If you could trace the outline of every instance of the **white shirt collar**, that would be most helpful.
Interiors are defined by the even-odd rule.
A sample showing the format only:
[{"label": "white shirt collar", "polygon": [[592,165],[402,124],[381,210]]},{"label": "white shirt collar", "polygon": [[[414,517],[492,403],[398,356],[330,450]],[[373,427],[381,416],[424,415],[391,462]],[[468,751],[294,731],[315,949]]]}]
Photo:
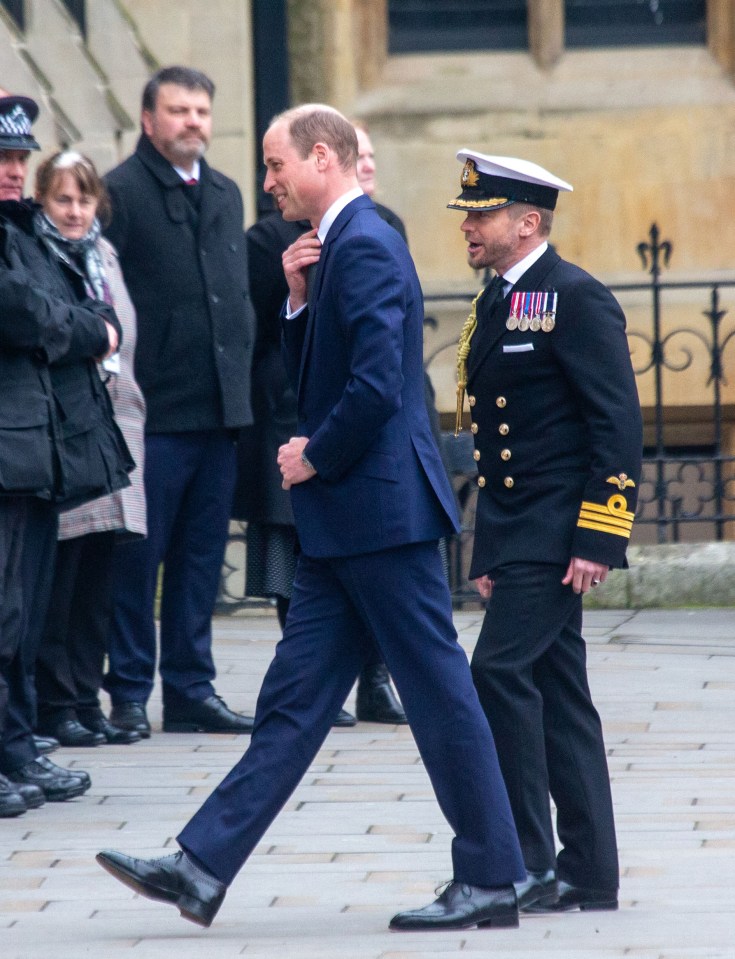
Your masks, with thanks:
[{"label": "white shirt collar", "polygon": [[506,293],[510,287],[515,285],[527,270],[545,253],[548,248],[548,242],[544,241],[541,245],[537,247],[530,253],[520,261],[504,272],[503,277],[505,284],[504,292]]},{"label": "white shirt collar", "polygon": [[194,163],[191,171],[186,171],[177,166],[173,165],[173,168],[180,177],[186,182],[192,179],[199,181],[200,177],[200,163],[197,158]]},{"label": "white shirt collar", "polygon": [[328,209],[322,218],[318,228],[317,235],[322,244],[324,243],[329,230],[341,211],[351,202],[355,199],[363,195],[362,188],[356,187],[339,197]]}]

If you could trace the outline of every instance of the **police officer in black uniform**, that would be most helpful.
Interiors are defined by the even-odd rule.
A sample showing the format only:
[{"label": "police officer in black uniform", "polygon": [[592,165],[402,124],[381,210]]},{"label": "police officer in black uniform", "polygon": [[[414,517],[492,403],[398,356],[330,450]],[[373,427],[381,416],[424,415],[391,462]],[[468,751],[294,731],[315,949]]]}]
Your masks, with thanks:
[{"label": "police officer in black uniform", "polygon": [[[492,268],[498,275],[477,298],[461,335],[458,358],[458,430],[461,426],[464,388],[468,394],[479,486],[471,576],[488,605],[472,663],[475,685],[494,734],[529,877],[516,887],[522,910],[617,909],[619,873],[612,803],[601,724],[589,692],[582,626],[582,595],[605,579],[610,568],[624,567],[641,473],[642,421],[621,308],[605,286],[558,255],[547,243],[558,194],[573,188],[534,163],[462,150],[461,195],[447,205],[467,214],[461,226],[468,245],[468,261],[475,269]],[[549,793],[557,808],[556,828],[561,851],[556,855]]]}]

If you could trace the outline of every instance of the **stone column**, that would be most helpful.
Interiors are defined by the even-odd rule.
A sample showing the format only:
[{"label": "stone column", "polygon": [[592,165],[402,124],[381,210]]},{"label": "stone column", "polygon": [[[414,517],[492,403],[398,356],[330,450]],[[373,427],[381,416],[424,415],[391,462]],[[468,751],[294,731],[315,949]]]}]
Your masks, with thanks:
[{"label": "stone column", "polygon": [[722,66],[731,78],[735,80],[735,0],[707,0],[707,41],[709,49],[715,58]]},{"label": "stone column", "polygon": [[541,69],[550,69],[560,58],[564,50],[564,5],[563,0],[527,0],[529,47],[535,61]]}]

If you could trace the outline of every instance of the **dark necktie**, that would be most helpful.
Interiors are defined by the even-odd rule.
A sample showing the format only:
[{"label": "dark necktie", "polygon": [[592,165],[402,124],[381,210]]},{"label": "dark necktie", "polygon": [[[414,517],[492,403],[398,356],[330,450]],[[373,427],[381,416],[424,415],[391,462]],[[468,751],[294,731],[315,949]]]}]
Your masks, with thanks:
[{"label": "dark necktie", "polygon": [[481,310],[478,319],[485,323],[489,317],[491,312],[497,303],[503,296],[505,281],[500,275],[496,275],[487,287],[485,292],[480,302]]},{"label": "dark necktie", "polygon": [[494,302],[503,295],[505,283],[504,278],[497,273],[489,285],[486,296],[489,302]]},{"label": "dark necktie", "polygon": [[309,312],[313,313],[313,307],[316,291],[315,287],[316,281],[316,276],[319,264],[319,260],[309,266],[307,269],[307,303],[309,308]]},{"label": "dark necktie", "polygon": [[194,178],[190,178],[190,179],[183,181],[185,188],[184,194],[194,210],[197,210],[199,206],[200,196],[200,185],[198,180]]}]

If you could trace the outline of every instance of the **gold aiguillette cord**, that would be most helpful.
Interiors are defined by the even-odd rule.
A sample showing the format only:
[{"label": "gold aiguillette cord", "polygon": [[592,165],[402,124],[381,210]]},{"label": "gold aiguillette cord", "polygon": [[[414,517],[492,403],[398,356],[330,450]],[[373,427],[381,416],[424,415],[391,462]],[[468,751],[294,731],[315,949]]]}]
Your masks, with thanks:
[{"label": "gold aiguillette cord", "polygon": [[471,340],[477,326],[476,305],[483,291],[482,289],[472,302],[470,314],[464,324],[459,338],[457,356],[457,404],[456,408],[455,437],[462,431],[462,417],[467,379],[467,361],[470,351]]}]

